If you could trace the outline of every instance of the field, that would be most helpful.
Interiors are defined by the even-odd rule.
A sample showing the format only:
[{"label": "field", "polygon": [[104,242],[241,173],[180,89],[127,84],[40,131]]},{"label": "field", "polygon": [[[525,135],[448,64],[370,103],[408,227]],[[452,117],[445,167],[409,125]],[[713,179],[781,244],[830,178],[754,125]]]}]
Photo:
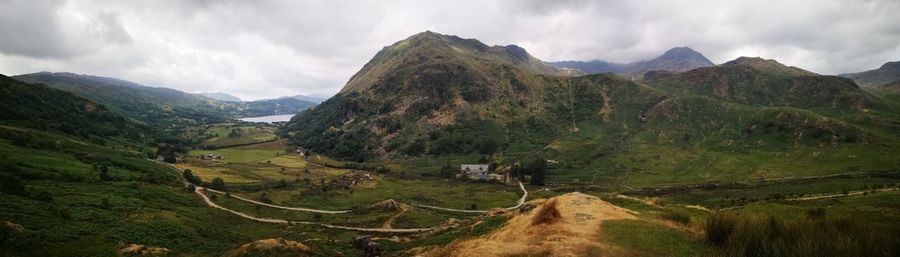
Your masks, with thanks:
[{"label": "field", "polygon": [[[25,185],[24,193],[0,194],[0,219],[24,227],[23,231],[14,233],[0,247],[5,253],[48,256],[107,255],[117,251],[119,243],[166,247],[174,256],[219,255],[250,241],[267,238],[281,238],[304,242],[319,256],[360,255],[360,251],[348,247],[346,243],[362,233],[313,225],[277,225],[253,221],[207,206],[195,195],[182,189],[173,170],[145,159],[139,150],[116,144],[116,150],[47,134],[44,140],[61,143],[42,148],[16,146],[9,141],[0,141],[0,154],[6,162],[13,159],[16,172]],[[315,154],[307,160],[278,141],[210,150],[194,150],[180,157],[184,161],[170,165],[178,170],[190,170],[207,185],[216,178],[223,179],[225,189],[231,196],[205,192],[217,205],[259,217],[365,228],[421,228],[446,226],[451,219],[455,225],[428,235],[395,234],[375,233],[387,256],[406,256],[410,249],[433,249],[457,240],[476,238],[501,228],[509,217],[435,210],[413,206],[424,204],[456,209],[487,209],[512,206],[522,193],[517,188],[509,185],[438,178],[434,173],[447,164],[479,162],[480,155],[453,155],[432,159],[419,159],[397,162],[371,162],[369,167],[383,166],[389,168],[381,172],[340,167],[346,164]],[[696,173],[676,174],[626,169],[597,175],[595,187],[579,183],[529,187],[529,200],[552,197],[574,191],[585,192],[637,213],[637,220],[613,220],[602,223],[597,240],[631,256],[718,256],[724,253],[744,254],[744,246],[729,244],[717,245],[708,243],[708,219],[724,214],[740,217],[735,224],[752,224],[758,220],[774,220],[786,229],[806,229],[796,222],[818,222],[825,226],[837,222],[861,229],[880,227],[887,231],[900,230],[899,174],[887,172],[791,180],[757,180],[784,176],[776,172],[738,175],[733,172],[705,178]],[[350,214],[319,214],[273,208],[241,201],[232,195],[283,206],[333,210],[351,210]],[[758,236],[772,231],[761,231],[737,235],[749,242],[782,244],[771,238]],[[703,181],[744,181],[728,187],[692,188],[684,186]],[[563,177],[573,166],[562,164],[550,168],[552,177]],[[703,155],[693,151],[679,151],[673,147],[672,152],[687,160]],[[651,165],[626,158],[620,161],[657,170],[667,165]],[[207,152],[222,155],[225,159],[205,160],[196,157]],[[494,160],[511,160],[528,154],[494,156]],[[891,250],[876,238],[872,247]],[[661,183],[652,176],[665,176],[674,183]],[[646,188],[633,190],[617,185],[623,183]],[[594,179],[593,175],[572,177],[584,181]],[[107,175],[99,176],[100,166],[106,166]],[[803,174],[814,175],[834,173],[811,171]],[[787,160],[772,158],[788,167]],[[874,233],[872,237],[891,238]],[[656,192],[653,187],[668,190]],[[50,244],[55,248],[38,247]]]},{"label": "field", "polygon": [[252,144],[276,140],[275,128],[266,126],[242,126],[235,124],[222,124],[208,127],[203,130],[202,135],[206,138],[199,146],[212,149]]}]

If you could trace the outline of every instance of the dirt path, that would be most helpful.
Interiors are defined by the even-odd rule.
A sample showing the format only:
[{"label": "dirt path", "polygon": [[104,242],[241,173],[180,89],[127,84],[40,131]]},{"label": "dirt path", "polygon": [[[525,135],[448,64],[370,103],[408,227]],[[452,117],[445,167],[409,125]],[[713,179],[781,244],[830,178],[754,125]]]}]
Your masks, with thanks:
[{"label": "dirt path", "polygon": [[[789,201],[804,201],[822,199],[835,198],[862,195],[866,193],[872,193],[872,190],[862,190],[858,191],[853,191],[846,193],[848,194],[840,193],[822,194],[810,196],[791,198],[783,199]],[[876,189],[876,192],[881,192],[900,191],[900,188],[893,187],[889,188]],[[742,208],[750,204],[745,205],[741,205],[723,208],[717,209],[717,211],[722,211]]]},{"label": "dirt path", "polygon": [[[367,232],[398,233],[414,233],[434,230],[437,227],[419,228],[395,229],[390,227],[397,218],[409,210],[404,208],[400,213],[393,216],[386,221],[381,228],[373,228],[351,227],[304,221],[299,221],[258,217],[224,207],[217,204],[209,199],[202,191],[212,192],[219,194],[226,195],[226,192],[210,189],[195,185],[183,179],[182,175],[180,170],[165,163],[153,160],[170,169],[178,174],[181,181],[185,187],[191,186],[195,187],[195,193],[199,195],[208,206],[228,212],[247,219],[262,222],[280,224],[293,224],[316,225],[328,228]],[[308,208],[282,206],[264,203],[235,195],[228,195],[231,197],[243,201],[258,205],[287,210],[319,213],[328,214],[343,214],[350,213],[350,210],[324,210]],[[425,205],[411,204],[414,206],[433,209],[455,212],[474,213],[484,213],[488,211],[484,210],[462,210]],[[515,206],[506,208],[507,209],[516,209],[523,205],[529,194],[522,183],[517,181],[523,193]]]},{"label": "dirt path", "polygon": [[712,182],[677,185],[661,185],[644,187],[635,189],[636,188],[627,187],[632,190],[628,193],[649,196],[658,196],[676,194],[690,191],[701,190],[730,189],[741,189],[765,186],[765,182],[776,184],[807,180],[816,180],[840,177],[850,177],[870,175],[881,175],[898,174],[900,171],[874,171],[870,172],[851,172],[812,176],[798,176],[788,177],[766,178],[727,182]]},{"label": "dirt path", "polygon": [[396,229],[352,227],[305,221],[298,221],[279,219],[266,218],[258,217],[234,210],[218,205],[201,192],[209,189],[198,187],[194,192],[202,198],[207,205],[213,208],[219,209],[250,220],[261,222],[279,224],[292,224],[315,225],[329,228],[365,232],[396,233],[414,233],[430,231],[435,229],[435,227],[421,228],[416,228]]},{"label": "dirt path", "polygon": [[[862,195],[866,193],[871,193],[873,190],[863,190],[859,191],[851,191],[846,194],[842,193],[824,194],[809,196],[784,199],[790,201],[797,201],[812,200],[819,199],[834,198],[841,197],[858,195]],[[900,189],[893,187],[891,188],[885,188],[874,190],[878,192],[898,191]]]},{"label": "dirt path", "polygon": [[[292,207],[270,204],[261,202],[254,200],[248,199],[237,195],[231,194],[230,197],[243,201],[259,205],[280,209],[295,211],[309,212],[327,214],[343,214],[348,213],[352,210],[324,210],[308,208],[296,207]],[[227,193],[221,191],[205,188],[206,191],[224,195]]]},{"label": "dirt path", "polygon": [[392,226],[396,219],[402,215],[409,211],[409,209],[404,207],[401,207],[401,211],[397,214],[394,215],[389,218],[382,224],[381,228],[386,229],[392,229]]}]

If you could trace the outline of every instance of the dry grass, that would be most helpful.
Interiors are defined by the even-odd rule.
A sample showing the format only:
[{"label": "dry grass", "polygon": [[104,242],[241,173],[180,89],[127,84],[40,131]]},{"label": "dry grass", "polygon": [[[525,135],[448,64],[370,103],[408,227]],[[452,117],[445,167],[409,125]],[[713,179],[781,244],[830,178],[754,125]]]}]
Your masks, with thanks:
[{"label": "dry grass", "polygon": [[165,256],[169,254],[169,249],[161,247],[146,246],[142,245],[134,244],[129,244],[127,245],[122,245],[117,252],[117,256]]},{"label": "dry grass", "polygon": [[229,257],[233,257],[249,255],[255,255],[259,254],[272,256],[276,255],[307,256],[310,254],[310,248],[302,243],[278,238],[274,239],[264,239],[245,244],[225,255]]},{"label": "dry grass", "polygon": [[532,225],[551,224],[561,218],[561,215],[557,208],[558,203],[556,199],[552,199],[545,202],[542,207],[538,212],[532,219]]},{"label": "dry grass", "polygon": [[422,255],[435,257],[450,256],[625,256],[625,251],[604,242],[599,233],[603,220],[633,219],[637,218],[628,210],[605,202],[594,196],[578,193],[570,193],[545,200],[535,200],[528,203],[534,205],[540,205],[539,209],[516,214],[501,227],[495,231],[479,237],[461,240]]}]

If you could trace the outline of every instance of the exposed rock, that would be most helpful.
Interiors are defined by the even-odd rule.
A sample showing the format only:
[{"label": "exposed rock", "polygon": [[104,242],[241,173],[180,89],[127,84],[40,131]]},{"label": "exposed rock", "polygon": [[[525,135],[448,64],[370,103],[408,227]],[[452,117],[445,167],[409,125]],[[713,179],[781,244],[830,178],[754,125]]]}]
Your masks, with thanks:
[{"label": "exposed rock", "polygon": [[148,246],[136,244],[128,244],[120,247],[117,252],[117,256],[167,256],[170,250],[162,247]]}]

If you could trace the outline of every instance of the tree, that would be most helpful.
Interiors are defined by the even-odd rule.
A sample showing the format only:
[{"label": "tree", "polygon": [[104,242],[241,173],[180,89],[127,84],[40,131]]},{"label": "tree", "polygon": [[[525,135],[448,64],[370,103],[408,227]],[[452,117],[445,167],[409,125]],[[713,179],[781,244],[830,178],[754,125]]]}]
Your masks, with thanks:
[{"label": "tree", "polygon": [[99,179],[102,181],[106,181],[111,180],[111,178],[109,174],[109,170],[107,166],[106,165],[102,165],[100,166],[99,167]]},{"label": "tree", "polygon": [[210,188],[221,191],[225,191],[226,189],[225,183],[224,183],[223,179],[217,177],[213,179],[212,180],[210,184]]},{"label": "tree", "polygon": [[517,180],[521,181],[524,175],[522,169],[521,165],[518,163],[516,163],[512,166],[511,171],[512,177]]},{"label": "tree", "polygon": [[20,177],[16,175],[12,174],[4,173],[0,173],[0,192],[12,194],[21,194],[25,192],[25,188],[23,183]]},{"label": "tree", "polygon": [[110,209],[112,206],[111,202],[110,204],[110,199],[107,197],[103,197],[101,200],[101,208],[106,209]]},{"label": "tree", "polygon": [[266,192],[263,192],[260,196],[260,201],[267,204],[271,204],[272,202],[270,198],[268,196]]},{"label": "tree", "polygon": [[546,173],[546,161],[543,159],[535,159],[526,166],[526,170],[530,172],[531,176],[530,185],[537,185],[541,186],[545,185]]},{"label": "tree", "polygon": [[202,180],[200,177],[193,175],[192,171],[190,169],[186,169],[183,173],[183,175],[184,179],[190,183],[197,185],[198,185],[202,184]]},{"label": "tree", "polygon": [[479,139],[477,143],[478,151],[481,154],[492,154],[496,152],[497,148],[497,143],[492,139],[487,137],[483,137]]},{"label": "tree", "polygon": [[322,217],[322,214],[320,213],[314,213],[313,216],[313,220],[317,222],[321,221]]}]

